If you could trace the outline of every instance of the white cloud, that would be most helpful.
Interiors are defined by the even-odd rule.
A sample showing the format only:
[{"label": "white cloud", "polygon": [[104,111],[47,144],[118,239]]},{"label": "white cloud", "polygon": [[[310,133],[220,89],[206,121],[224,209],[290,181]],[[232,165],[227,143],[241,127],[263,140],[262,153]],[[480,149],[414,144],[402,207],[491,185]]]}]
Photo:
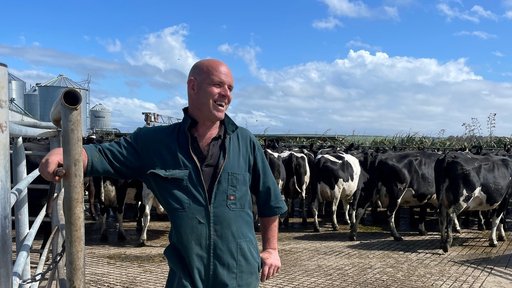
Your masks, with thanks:
[{"label": "white cloud", "polygon": [[499,51],[495,51],[493,52],[492,53],[492,54],[498,57],[505,57],[505,53],[504,55],[503,53]]},{"label": "white cloud", "polygon": [[[497,21],[498,17],[494,12],[487,10],[479,5],[475,5],[469,10],[460,10],[456,7],[452,7],[446,3],[439,3],[436,7],[441,14],[445,16],[448,21],[451,21],[452,19],[456,19],[478,23],[483,19],[487,19]],[[460,3],[457,3],[461,6],[464,6]]]},{"label": "white cloud", "polygon": [[508,19],[512,19],[512,10],[508,10],[510,11],[506,11],[506,14],[505,12],[504,17]]},{"label": "white cloud", "polygon": [[482,7],[478,5],[476,5],[472,7],[470,11],[483,18],[485,18],[493,20],[497,20],[498,17],[492,12],[488,10],[486,10]]},{"label": "white cloud", "polygon": [[126,60],[132,65],[140,66],[141,65],[146,65],[155,67],[159,69],[163,72],[170,70],[177,70],[187,74],[191,66],[198,60],[194,53],[188,50],[184,41],[185,36],[188,34],[188,26],[184,24],[169,27],[157,32],[146,35],[142,42],[135,53],[126,56]]},{"label": "white cloud", "polygon": [[[397,6],[385,6],[373,8],[374,7],[369,7],[362,1],[338,0],[319,0],[327,5],[329,14],[337,17],[360,18],[374,18],[378,19],[385,18],[389,18],[397,20],[399,19],[399,14]],[[316,26],[328,26],[328,23],[332,25],[333,20],[329,19],[318,20],[314,22],[316,24],[315,28],[321,28]],[[393,5],[404,5],[409,3],[394,2]]]},{"label": "white cloud", "polygon": [[328,7],[329,12],[335,15],[340,16],[353,17],[351,18],[370,17],[370,11],[364,3],[360,1],[340,0],[320,0],[325,3]]},{"label": "white cloud", "polygon": [[120,52],[122,50],[122,46],[121,42],[117,39],[105,39],[107,40],[98,39],[98,42],[107,49],[107,51],[112,53],[116,52]]},{"label": "white cloud", "polygon": [[382,49],[378,46],[376,46],[365,43],[359,40],[352,40],[348,42],[347,42],[345,46],[352,49],[357,50],[361,50],[359,49],[370,51],[379,51]]},{"label": "white cloud", "polygon": [[171,98],[159,103],[150,102],[135,98],[109,96],[100,98],[96,97],[91,97],[91,107],[99,103],[103,104],[107,108],[111,111],[111,125],[125,132],[132,132],[136,127],[140,127],[144,126],[144,117],[142,112],[154,112],[166,116],[181,118],[181,108],[186,106],[186,99],[179,97]]},{"label": "white cloud", "polygon": [[[346,58],[335,59],[331,62],[310,62],[272,71],[261,68],[259,77],[265,83],[257,86],[239,87],[234,94],[234,101],[229,113],[243,126],[247,126],[256,133],[322,133],[326,131],[335,134],[377,134],[391,135],[412,132],[424,135],[435,135],[444,128],[446,135],[461,135],[463,131],[462,124],[472,117],[483,119],[491,112],[498,114],[496,133],[506,136],[512,128],[510,121],[499,121],[508,115],[507,107],[512,104],[510,97],[511,83],[496,83],[485,81],[482,77],[475,74],[466,64],[466,59],[458,59],[442,63],[433,58],[393,57],[381,52],[374,54],[362,50],[349,52]],[[254,111],[261,111],[257,115]]]},{"label": "white cloud", "polygon": [[497,38],[497,36],[493,34],[490,34],[486,32],[480,31],[461,31],[457,33],[455,33],[455,35],[460,36],[473,36],[486,40],[494,38]]},{"label": "white cloud", "polygon": [[315,28],[321,30],[331,30],[337,27],[342,27],[343,25],[339,20],[333,17],[327,17],[329,18],[319,20],[315,20],[312,25]]},{"label": "white cloud", "polygon": [[236,44],[232,45],[227,43],[224,43],[217,48],[219,51],[228,54],[232,54],[242,59],[249,67],[251,73],[256,74],[258,73],[257,69],[258,65],[257,61],[256,56],[261,50],[258,46],[240,46]]}]

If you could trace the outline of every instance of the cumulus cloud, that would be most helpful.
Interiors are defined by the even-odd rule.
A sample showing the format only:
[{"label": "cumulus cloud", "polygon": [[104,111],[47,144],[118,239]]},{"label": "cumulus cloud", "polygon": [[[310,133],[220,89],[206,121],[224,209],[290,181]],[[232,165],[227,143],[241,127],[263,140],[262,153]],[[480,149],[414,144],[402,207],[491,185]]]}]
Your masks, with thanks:
[{"label": "cumulus cloud", "polygon": [[186,106],[186,100],[182,97],[174,97],[158,103],[145,101],[137,98],[132,98],[116,96],[96,97],[96,96],[91,98],[91,107],[97,104],[101,103],[111,111],[111,122],[112,126],[126,132],[132,132],[135,128],[144,126],[144,117],[142,112],[153,112],[165,116],[172,116],[174,121],[176,118],[181,118],[182,113],[181,108]]},{"label": "cumulus cloud", "polygon": [[[442,128],[448,135],[459,135],[463,133],[461,125],[471,117],[483,119],[491,112],[498,114],[497,119],[508,114],[505,107],[512,104],[508,90],[512,88],[511,84],[499,84],[486,81],[472,71],[466,64],[465,58],[441,63],[435,59],[391,56],[383,52],[372,53],[361,50],[349,52],[346,58],[335,59],[331,62],[310,62],[274,71],[260,69],[260,78],[264,84],[241,88],[235,92],[235,99],[230,111],[241,125],[247,126],[257,133],[288,133],[292,131],[299,133],[322,133],[326,131],[337,134],[367,134],[384,133],[388,135],[411,132],[427,135],[436,135]],[[498,128],[501,132],[510,131],[510,125],[506,122]]]},{"label": "cumulus cloud", "polygon": [[242,46],[235,44],[223,43],[225,44],[220,45],[217,49],[221,52],[234,55],[240,58],[248,65],[250,70],[252,74],[257,74],[258,70],[257,55],[261,50],[258,46],[250,45],[252,46]]},{"label": "cumulus cloud", "polygon": [[188,26],[184,24],[168,27],[160,31],[146,35],[142,42],[135,53],[127,54],[126,59],[132,65],[140,66],[145,65],[155,67],[164,72],[170,70],[177,70],[187,74],[190,68],[198,59],[193,53],[187,49],[184,39],[188,32]]}]

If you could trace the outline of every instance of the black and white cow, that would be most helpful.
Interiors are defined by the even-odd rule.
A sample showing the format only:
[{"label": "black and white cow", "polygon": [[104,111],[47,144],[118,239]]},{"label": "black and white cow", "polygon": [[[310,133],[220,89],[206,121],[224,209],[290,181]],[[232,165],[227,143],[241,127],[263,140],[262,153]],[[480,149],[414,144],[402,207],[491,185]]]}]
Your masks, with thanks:
[{"label": "black and white cow", "polygon": [[127,180],[108,177],[93,177],[93,182],[95,189],[96,200],[98,201],[100,208],[101,231],[100,241],[104,242],[108,241],[107,228],[107,222],[108,210],[112,209],[116,215],[118,224],[117,233],[118,241],[123,242],[127,240],[126,234],[123,226],[125,205],[127,198],[128,189],[132,188],[135,189],[134,195],[138,194],[142,195],[142,182],[138,180],[134,179]]},{"label": "black and white cow", "polygon": [[[276,182],[283,198],[284,199],[283,191],[283,187],[285,183],[286,179],[286,171],[283,162],[282,156],[278,153],[271,150],[267,148],[264,151],[265,156],[273,175]],[[256,207],[253,207],[254,219],[256,232],[259,230],[259,225]],[[281,223],[283,221],[282,216],[280,219]]]},{"label": "black and white cow", "polygon": [[312,207],[314,220],[314,232],[320,232],[318,221],[318,210],[319,204],[327,201],[332,202],[332,227],[335,231],[339,229],[338,226],[336,214],[339,201],[342,201],[345,214],[346,223],[350,223],[351,231],[351,240],[354,236],[352,229],[355,222],[355,215],[356,207],[359,195],[358,189],[359,177],[361,173],[361,169],[359,161],[353,156],[345,153],[337,153],[333,154],[316,155],[314,165],[314,176],[312,182],[312,190],[315,195]]},{"label": "black and white cow", "polygon": [[[501,220],[508,205],[512,192],[511,186],[512,160],[507,157],[489,155],[485,156],[479,156],[461,152],[448,152],[435,163],[435,173],[436,193],[439,200],[439,222],[441,238],[441,248],[447,253],[453,241],[452,229],[453,217],[464,211],[472,211],[491,210],[492,226],[488,244],[492,247],[497,247],[497,241],[505,241],[506,237]],[[498,240],[496,236],[498,232]]]},{"label": "black and white cow", "polygon": [[391,234],[395,240],[399,241],[403,240],[402,236],[398,233],[395,223],[395,215],[399,207],[420,207],[420,213],[418,221],[420,235],[424,235],[427,233],[424,226],[428,204],[433,208],[437,207],[437,200],[435,190],[435,184],[434,167],[436,160],[442,155],[438,153],[427,151],[406,151],[404,152],[397,152],[375,153],[371,155],[364,160],[362,165],[368,176],[362,190],[358,205],[356,225],[367,207],[378,202],[382,207],[386,207],[388,221]]},{"label": "black and white cow", "polygon": [[151,190],[143,183],[142,196],[142,203],[143,207],[142,220],[142,229],[140,235],[139,242],[139,246],[147,246],[147,231],[149,226],[151,213],[151,208],[155,206],[156,212],[160,215],[166,214],[164,209],[159,202],[155,197]]},{"label": "black and white cow", "polygon": [[308,162],[308,155],[302,150],[291,150],[289,151],[285,151],[279,154],[282,158],[283,163],[285,170],[286,179],[282,189],[282,193],[288,206],[288,211],[282,223],[286,226],[289,222],[289,218],[293,216],[295,208],[294,205],[296,199],[300,201],[302,216],[302,224],[307,224],[307,212],[306,208],[307,190],[310,180],[310,168]]}]

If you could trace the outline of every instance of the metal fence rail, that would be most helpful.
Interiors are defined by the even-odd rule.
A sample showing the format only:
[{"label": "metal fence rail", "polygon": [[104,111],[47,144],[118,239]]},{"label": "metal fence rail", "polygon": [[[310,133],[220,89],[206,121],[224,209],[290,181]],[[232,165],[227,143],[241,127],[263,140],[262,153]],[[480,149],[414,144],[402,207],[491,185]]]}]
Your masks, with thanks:
[{"label": "metal fence rail", "polygon": [[[54,287],[52,282],[57,278],[57,287],[85,287],[84,256],[84,250],[83,195],[83,171],[70,166],[71,163],[81,163],[81,150],[82,144],[80,107],[82,100],[81,94],[76,89],[65,89],[52,107],[52,122],[39,122],[9,121],[8,77],[7,66],[0,62],[0,255],[0,287],[37,287],[43,279],[47,282],[48,287]],[[64,168],[66,172],[62,185],[60,183],[50,185],[48,202],[42,209],[30,228],[28,210],[28,186],[40,175],[37,168],[27,176],[26,161],[26,153],[23,143],[23,138],[35,138],[37,137],[49,138],[52,147],[59,147],[62,138],[64,154]],[[30,264],[30,251],[39,228],[47,212],[47,205],[51,206],[52,233],[39,258],[39,263],[32,274]],[[14,216],[16,237],[16,258],[13,265],[12,221]],[[63,198],[64,186],[68,192],[68,200]],[[52,257],[50,264],[45,262],[51,250]],[[66,259],[66,272],[60,261]],[[71,252],[67,257],[63,256],[66,250]],[[68,224],[66,234],[64,222]],[[11,173],[12,180],[16,186],[11,186]],[[63,208],[67,209],[64,217]],[[12,157],[9,156],[12,146]],[[13,207],[14,215],[10,215]]]}]

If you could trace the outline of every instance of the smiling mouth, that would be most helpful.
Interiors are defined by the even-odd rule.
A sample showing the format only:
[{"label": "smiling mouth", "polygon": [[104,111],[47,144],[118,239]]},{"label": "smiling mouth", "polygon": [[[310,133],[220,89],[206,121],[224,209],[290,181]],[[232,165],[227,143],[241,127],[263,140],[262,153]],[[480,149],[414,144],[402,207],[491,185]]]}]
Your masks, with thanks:
[{"label": "smiling mouth", "polygon": [[222,102],[216,102],[218,101],[214,102],[218,107],[225,108],[227,106],[226,103]]}]

